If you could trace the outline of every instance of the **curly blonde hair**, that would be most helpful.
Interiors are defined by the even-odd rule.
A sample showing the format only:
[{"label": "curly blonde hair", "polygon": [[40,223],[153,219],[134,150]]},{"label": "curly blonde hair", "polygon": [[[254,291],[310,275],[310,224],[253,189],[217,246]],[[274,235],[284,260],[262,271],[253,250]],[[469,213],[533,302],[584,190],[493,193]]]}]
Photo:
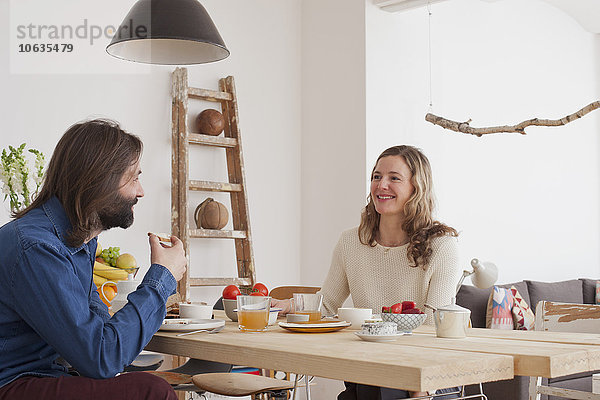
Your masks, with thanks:
[{"label": "curly blonde hair", "polygon": [[[405,219],[401,228],[406,232],[409,238],[409,243],[407,251],[409,261],[415,265],[411,266],[427,269],[432,252],[432,238],[447,235],[457,237],[458,233],[455,229],[433,219],[432,215],[435,205],[433,190],[433,182],[430,164],[426,156],[417,148],[405,144],[388,148],[379,155],[373,169],[372,174],[380,159],[390,156],[401,156],[407,164],[412,174],[411,182],[415,190],[404,206]],[[380,214],[376,211],[373,200],[369,193],[368,202],[361,215],[361,220],[358,231],[360,243],[373,247],[376,246],[376,237],[379,228]]]}]

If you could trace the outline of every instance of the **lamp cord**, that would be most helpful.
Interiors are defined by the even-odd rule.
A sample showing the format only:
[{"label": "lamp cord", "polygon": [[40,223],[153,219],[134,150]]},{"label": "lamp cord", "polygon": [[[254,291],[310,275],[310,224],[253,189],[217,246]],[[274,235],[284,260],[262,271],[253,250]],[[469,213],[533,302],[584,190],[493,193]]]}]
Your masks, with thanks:
[{"label": "lamp cord", "polygon": [[432,16],[431,7],[431,3],[429,0],[427,4],[428,20],[428,40],[429,74],[429,103],[428,112],[431,113],[433,109],[433,98],[432,91],[433,93],[432,84],[432,57],[431,34],[431,24]]}]

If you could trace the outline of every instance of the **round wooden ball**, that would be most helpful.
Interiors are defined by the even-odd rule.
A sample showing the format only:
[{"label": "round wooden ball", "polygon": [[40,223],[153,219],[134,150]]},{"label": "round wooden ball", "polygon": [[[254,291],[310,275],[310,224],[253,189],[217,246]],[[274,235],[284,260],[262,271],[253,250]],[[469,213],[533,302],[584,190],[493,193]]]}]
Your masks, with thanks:
[{"label": "round wooden ball", "polygon": [[207,109],[198,114],[196,120],[197,128],[199,133],[208,135],[217,136],[222,133],[225,126],[225,120],[221,112],[213,109]]},{"label": "round wooden ball", "polygon": [[201,218],[201,227],[207,229],[221,229],[227,224],[229,216],[227,209],[223,204],[216,201],[212,201],[206,205],[204,212]]}]

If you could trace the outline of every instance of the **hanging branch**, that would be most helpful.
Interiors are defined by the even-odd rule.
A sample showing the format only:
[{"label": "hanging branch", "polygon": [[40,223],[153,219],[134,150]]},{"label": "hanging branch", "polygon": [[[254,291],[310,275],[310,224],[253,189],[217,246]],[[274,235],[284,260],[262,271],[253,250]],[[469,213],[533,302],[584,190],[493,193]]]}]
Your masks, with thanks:
[{"label": "hanging branch", "polygon": [[600,108],[600,101],[595,101],[586,106],[574,113],[557,120],[541,119],[535,118],[524,121],[516,125],[511,125],[477,128],[469,126],[471,119],[464,122],[456,122],[430,113],[426,113],[425,120],[435,125],[439,125],[443,128],[467,134],[471,134],[480,137],[485,134],[502,133],[500,132],[513,133],[519,133],[525,135],[525,128],[529,126],[561,126],[578,119],[596,109]]}]

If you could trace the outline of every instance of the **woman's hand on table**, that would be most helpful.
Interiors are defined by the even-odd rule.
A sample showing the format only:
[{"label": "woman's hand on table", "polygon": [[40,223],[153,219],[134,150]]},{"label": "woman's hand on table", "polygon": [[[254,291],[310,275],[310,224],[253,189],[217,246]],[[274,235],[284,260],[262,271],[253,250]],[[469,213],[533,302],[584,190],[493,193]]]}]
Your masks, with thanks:
[{"label": "woman's hand on table", "polygon": [[282,316],[287,314],[291,312],[292,310],[291,303],[291,299],[276,299],[272,298],[271,301],[271,307],[275,308],[279,308],[283,309],[277,314]]}]

